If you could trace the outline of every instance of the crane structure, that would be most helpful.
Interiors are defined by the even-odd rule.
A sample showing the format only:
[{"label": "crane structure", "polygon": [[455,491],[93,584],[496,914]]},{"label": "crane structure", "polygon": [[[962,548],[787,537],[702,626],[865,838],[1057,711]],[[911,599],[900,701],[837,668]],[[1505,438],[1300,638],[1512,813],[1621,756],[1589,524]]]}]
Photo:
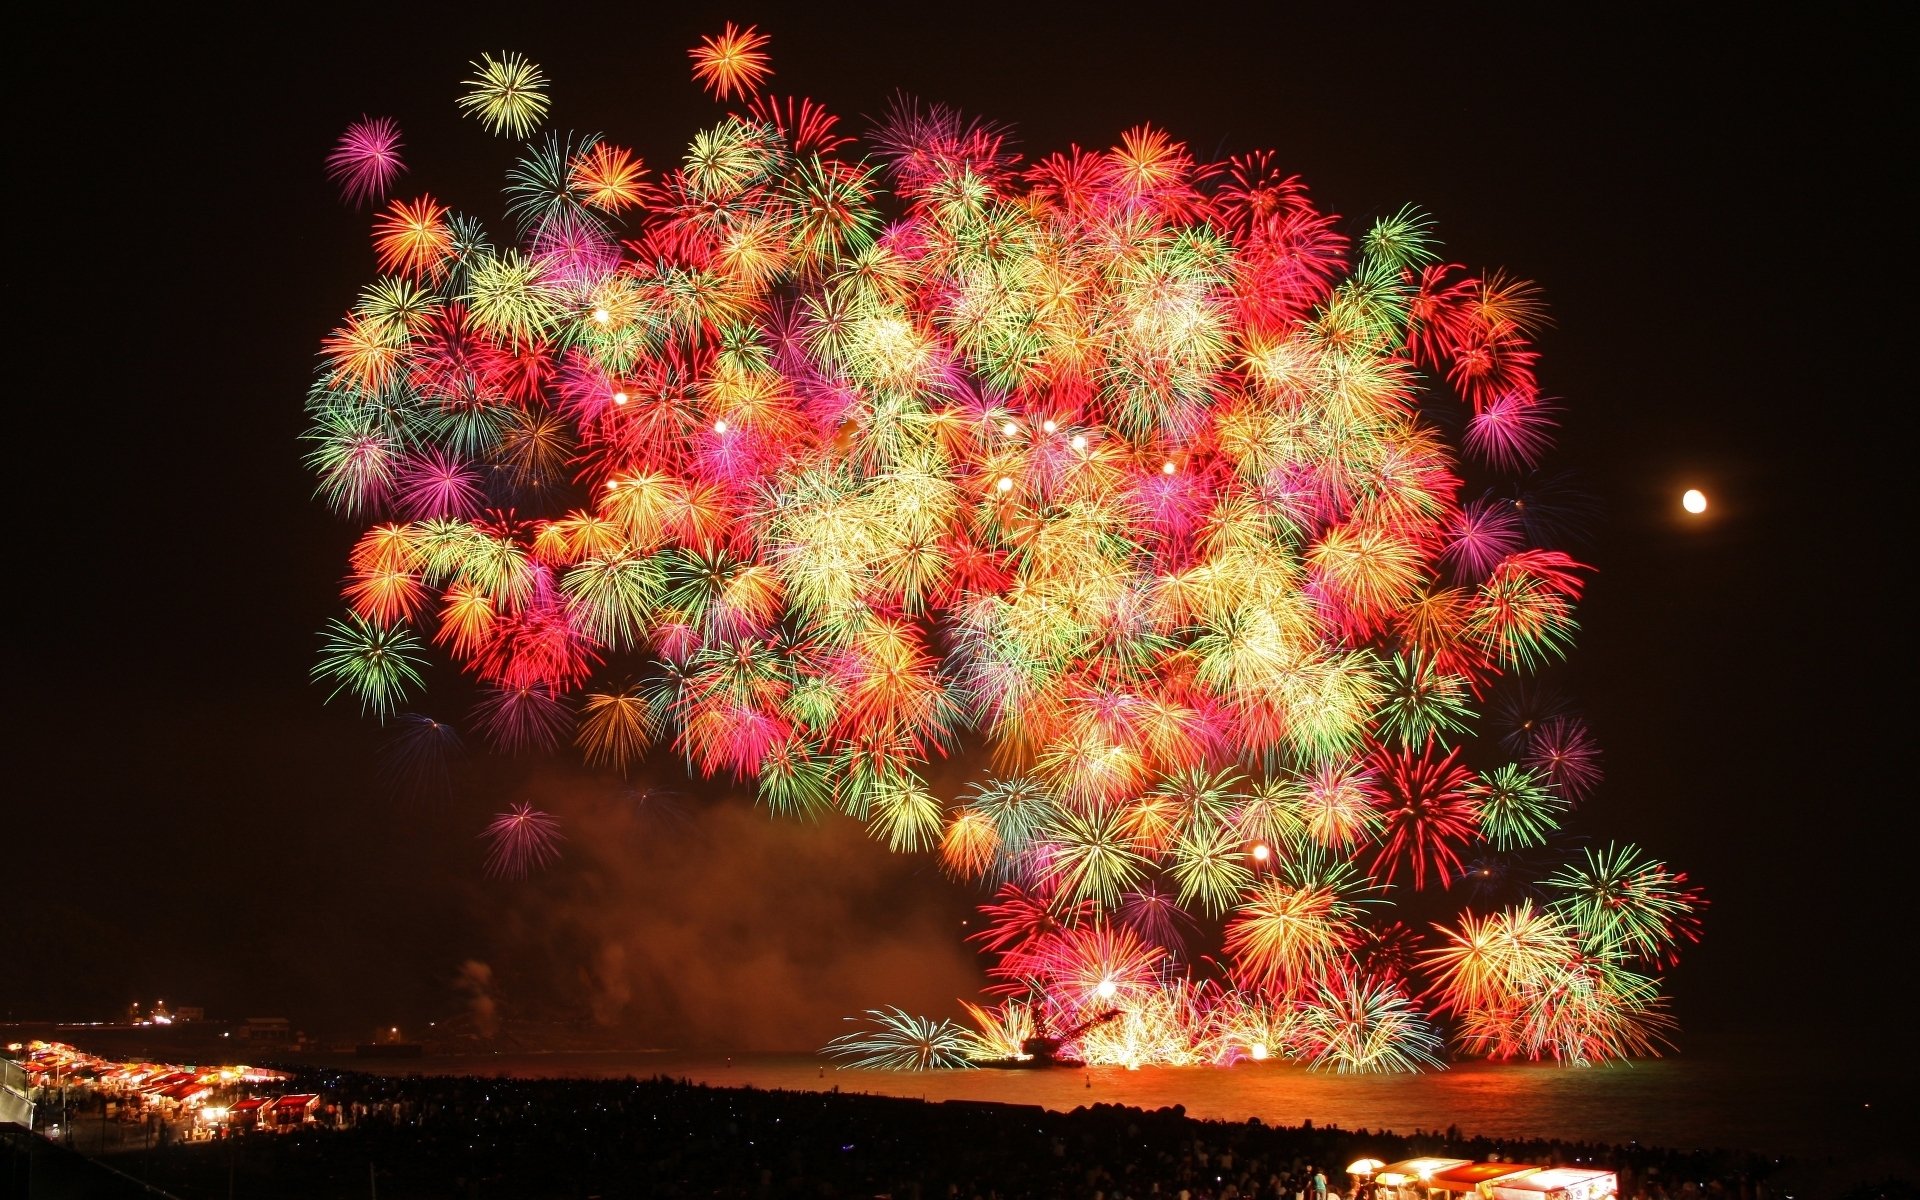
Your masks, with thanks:
[{"label": "crane structure", "polygon": [[1122,1010],[1115,1008],[1099,1013],[1058,1034],[1050,1035],[1037,1035],[1024,1039],[1021,1045],[1021,1055],[979,1065],[1025,1068],[1053,1066],[1076,1067],[1082,1065],[1077,1061],[1060,1057],[1060,1047],[1087,1031],[1122,1015]]}]

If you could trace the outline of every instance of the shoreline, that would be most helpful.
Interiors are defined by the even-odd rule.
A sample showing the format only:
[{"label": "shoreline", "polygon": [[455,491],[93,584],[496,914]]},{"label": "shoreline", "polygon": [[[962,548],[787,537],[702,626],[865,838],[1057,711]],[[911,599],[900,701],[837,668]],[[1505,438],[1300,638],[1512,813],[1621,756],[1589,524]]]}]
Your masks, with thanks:
[{"label": "shoreline", "polygon": [[484,1051],[389,1062],[309,1057],[317,1067],[397,1075],[425,1073],[598,1078],[668,1074],[716,1086],[742,1085],[807,1091],[854,1090],[876,1095],[1031,1103],[1062,1112],[1096,1101],[1154,1109],[1178,1103],[1197,1118],[1293,1125],[1307,1119],[1350,1127],[1428,1129],[1456,1124],[1499,1137],[1726,1149],[1797,1158],[1835,1151],[1874,1153],[1907,1141],[1910,1133],[1892,1120],[1905,1083],[1894,1079],[1865,1091],[1851,1084],[1827,1087],[1800,1063],[1740,1055],[1714,1059],[1665,1059],[1576,1070],[1544,1064],[1472,1062],[1446,1072],[1417,1075],[1334,1075],[1283,1062],[1243,1063],[1229,1068],[1119,1067],[891,1072],[839,1066],[817,1055],[662,1051],[646,1053]]},{"label": "shoreline", "polygon": [[[1873,1123],[1838,1124],[1801,1124],[1799,1142],[1761,1136],[1762,1126],[1742,1126],[1741,1109],[1721,1107],[1730,1081],[1751,1086],[1754,1059],[1719,1060],[1721,1071],[1737,1061],[1746,1074],[1714,1076],[1714,1059],[1685,1065],[1671,1059],[1577,1071],[1541,1064],[1483,1064],[1422,1076],[1334,1076],[1283,1063],[1242,1064],[1232,1068],[1064,1068],[890,1072],[838,1065],[816,1054],[690,1052],[666,1048],[636,1050],[437,1047],[418,1058],[362,1058],[342,1052],[276,1054],[254,1060],[293,1073],[281,1091],[352,1092],[406,1105],[437,1093],[514,1094],[536,1097],[536,1108],[561,1114],[644,1081],[699,1091],[801,1105],[921,1104],[931,1112],[1000,1111],[1069,1119],[1089,1111],[1164,1114],[1213,1128],[1367,1135],[1383,1142],[1371,1156],[1391,1161],[1418,1152],[1470,1158],[1596,1158],[1686,1160],[1717,1176],[1741,1162],[1737,1175],[1818,1176],[1827,1181],[1920,1180],[1913,1150],[1870,1129],[1896,1129],[1893,1105],[1872,1105]],[[1636,1132],[1620,1138],[1596,1137],[1590,1119],[1595,1098],[1643,1110],[1650,1099],[1707,1113],[1710,1120],[1667,1126],[1733,1133],[1739,1142],[1661,1138]],[[537,1123],[489,1130],[531,1154],[539,1150]],[[126,1144],[82,1123],[80,1150]],[[1835,1192],[1803,1183],[1781,1192],[1798,1199]],[[316,1136],[365,1140],[365,1129],[328,1130]],[[1792,1073],[1793,1061],[1760,1064],[1770,1071]]]},{"label": "shoreline", "polygon": [[[1364,1156],[1391,1162],[1424,1154],[1533,1164],[1597,1166],[1620,1172],[1622,1197],[1792,1197],[1914,1195],[1915,1188],[1848,1190],[1894,1178],[1866,1167],[1852,1172],[1752,1153],[1481,1136],[1457,1129],[1395,1131],[1198,1117],[1179,1104],[1152,1109],[1095,1100],[1066,1110],[1007,1100],[935,1100],[851,1090],[847,1072],[824,1088],[769,1088],[748,1083],[716,1085],[668,1076],[604,1078],[403,1073],[292,1066],[288,1090],[319,1092],[326,1100],[312,1124],[290,1133],[265,1133],[109,1155],[107,1163],[180,1196],[225,1195],[228,1178],[273,1180],[269,1190],[240,1188],[236,1195],[324,1196],[377,1173],[382,1196],[468,1194],[445,1186],[479,1170],[494,1182],[482,1195],[829,1195],[962,1195],[1127,1195],[1125,1189],[1051,1188],[1056,1174],[1155,1177],[1168,1197],[1196,1181],[1192,1162],[1257,1162],[1277,1180],[1307,1162],[1340,1166]],[[1236,1196],[1293,1194],[1282,1187],[1264,1191],[1265,1177],[1237,1187]],[[1209,1182],[1223,1195],[1226,1176]]]}]

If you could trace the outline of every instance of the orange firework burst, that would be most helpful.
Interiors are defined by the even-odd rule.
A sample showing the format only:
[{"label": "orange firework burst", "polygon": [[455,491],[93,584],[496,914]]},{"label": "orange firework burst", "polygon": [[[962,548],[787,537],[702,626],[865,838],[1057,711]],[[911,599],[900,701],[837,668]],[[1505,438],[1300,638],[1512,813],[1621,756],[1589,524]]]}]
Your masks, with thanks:
[{"label": "orange firework burst", "polygon": [[381,271],[404,272],[413,276],[438,278],[445,271],[445,259],[453,251],[453,236],[445,218],[450,210],[426,196],[411,203],[396,200],[375,223],[374,240]]},{"label": "orange firework burst", "polygon": [[570,184],[581,193],[584,202],[610,212],[644,205],[644,185],[640,182],[648,172],[640,159],[624,148],[597,141],[587,150],[576,156],[570,166]]},{"label": "orange firework burst", "polygon": [[700,44],[688,52],[694,64],[693,76],[718,99],[724,101],[736,95],[744,97],[756,91],[760,82],[772,74],[768,56],[761,49],[770,39],[751,26],[741,31],[729,21],[720,35],[703,37]]}]

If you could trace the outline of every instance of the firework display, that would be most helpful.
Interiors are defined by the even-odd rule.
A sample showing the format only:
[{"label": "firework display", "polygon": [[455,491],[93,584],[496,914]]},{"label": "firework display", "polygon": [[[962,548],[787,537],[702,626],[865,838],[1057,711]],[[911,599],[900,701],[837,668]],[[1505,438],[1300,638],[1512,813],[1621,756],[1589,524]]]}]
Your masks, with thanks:
[{"label": "firework display", "polygon": [[[1585,569],[1564,551],[1564,487],[1543,471],[1555,418],[1535,374],[1543,305],[1532,285],[1448,263],[1425,215],[1402,209],[1349,235],[1267,151],[1206,163],[1160,129],[1132,128],[1113,149],[1020,158],[997,126],[903,99],[859,145],[813,101],[771,95],[766,36],[730,25],[691,50],[695,81],[731,106],[662,174],[605,137],[544,130],[546,76],[520,55],[483,56],[458,103],[490,132],[523,141],[496,229],[428,195],[393,199],[373,223],[374,280],[322,347],[307,447],[322,500],[364,525],[315,676],[398,728],[389,751],[407,772],[446,783],[433,755],[463,742],[446,722],[403,711],[443,661],[476,695],[464,731],[507,753],[574,748],[591,766],[626,775],[651,754],[752,792],[776,816],[848,815],[897,852],[926,853],[982,891],[995,1004],[970,1006],[976,1031],[883,1008],[831,1049],[871,1065],[926,1067],[1021,1056],[1031,1042],[1090,1063],[1220,1063],[1276,1057],[1341,1071],[1411,1070],[1440,1063],[1445,1029],[1463,1052],[1586,1063],[1654,1050],[1668,1025],[1657,974],[1698,931],[1699,893],[1637,848],[1567,849],[1560,822],[1599,782],[1598,750],[1580,717],[1539,678],[1570,650]],[[355,124],[328,163],[350,200],[382,199],[399,176],[397,125]],[[519,875],[558,854],[558,821],[522,804],[488,827],[493,871]],[[1442,916],[1421,934],[1396,917],[1409,897]],[[955,795],[928,782],[943,758],[973,779]]]}]

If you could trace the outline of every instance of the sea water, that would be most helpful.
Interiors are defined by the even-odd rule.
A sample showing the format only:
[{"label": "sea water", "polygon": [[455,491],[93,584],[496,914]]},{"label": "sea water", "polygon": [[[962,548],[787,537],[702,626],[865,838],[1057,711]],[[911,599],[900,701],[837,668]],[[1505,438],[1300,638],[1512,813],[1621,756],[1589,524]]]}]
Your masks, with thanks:
[{"label": "sea water", "polygon": [[1900,1174],[1920,1175],[1912,1144],[1920,1140],[1903,1099],[1911,1084],[1890,1065],[1785,1053],[1753,1041],[1702,1044],[1684,1055],[1590,1068],[1566,1068],[1548,1064],[1468,1062],[1421,1075],[1340,1075],[1277,1062],[1244,1062],[1230,1068],[1119,1067],[958,1070],[911,1072],[843,1068],[816,1054],[642,1052],[439,1054],[401,1064],[353,1064],[395,1075],[409,1072],[554,1077],[672,1076],[710,1085],[864,1093],[915,1098],[994,1101],[1066,1110],[1099,1102],[1153,1109],[1181,1105],[1190,1117],[1240,1122],[1255,1117],[1270,1125],[1333,1125],[1404,1134],[1455,1127],[1464,1134],[1517,1139],[1538,1138],[1693,1149],[1727,1148],[1808,1159],[1855,1155],[1884,1159]]}]

